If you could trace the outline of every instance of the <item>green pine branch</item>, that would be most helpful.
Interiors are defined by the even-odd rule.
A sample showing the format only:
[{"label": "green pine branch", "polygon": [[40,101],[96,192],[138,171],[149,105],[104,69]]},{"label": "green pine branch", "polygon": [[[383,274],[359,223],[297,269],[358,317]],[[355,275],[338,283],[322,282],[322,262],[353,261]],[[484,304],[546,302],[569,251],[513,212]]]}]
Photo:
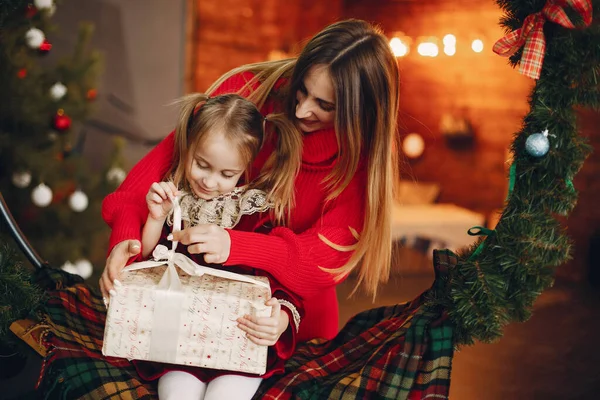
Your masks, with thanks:
[{"label": "green pine branch", "polygon": [[20,262],[16,261],[15,253],[7,244],[0,244],[0,343],[7,344],[12,343],[12,335],[9,330],[11,323],[16,320],[24,318],[37,309],[44,299],[43,291],[38,287],[30,282],[31,274]]},{"label": "green pine branch", "polygon": [[[529,98],[530,111],[524,118],[522,128],[514,137],[512,148],[514,171],[514,187],[507,200],[499,222],[493,234],[479,241],[459,254],[459,263],[450,270],[441,289],[432,294],[431,305],[444,307],[455,326],[455,345],[472,344],[475,340],[490,342],[497,340],[508,322],[525,321],[530,317],[533,304],[542,291],[553,285],[555,269],[571,257],[571,242],[556,216],[567,216],[577,204],[577,192],[571,183],[591,150],[586,140],[578,135],[576,123],[576,106],[598,109],[600,105],[598,81],[600,72],[600,30],[598,25],[572,30],[547,22],[544,29],[547,44],[542,73]],[[517,1],[497,0],[498,5],[506,12],[500,23],[508,32],[520,27],[527,16],[541,10],[546,0]],[[550,132],[550,150],[544,157],[534,158],[526,152],[525,143],[528,137],[546,129]],[[577,25],[583,21],[571,9],[567,13]],[[513,66],[519,62],[521,50],[509,59]],[[593,5],[595,15],[600,15],[600,1]],[[483,251],[474,251],[481,245]]]}]

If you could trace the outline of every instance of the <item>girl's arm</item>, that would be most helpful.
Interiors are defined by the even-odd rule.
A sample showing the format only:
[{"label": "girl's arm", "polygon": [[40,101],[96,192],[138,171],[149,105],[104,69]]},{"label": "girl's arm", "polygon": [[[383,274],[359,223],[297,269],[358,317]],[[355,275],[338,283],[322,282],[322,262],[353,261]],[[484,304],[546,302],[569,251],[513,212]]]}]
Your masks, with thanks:
[{"label": "girl's arm", "polygon": [[163,226],[165,221],[157,220],[148,216],[147,220],[143,228],[142,239],[142,257],[147,258],[151,254],[153,250],[159,242],[162,231]]},{"label": "girl's arm", "polygon": [[142,255],[145,259],[152,252],[160,239],[161,233],[167,217],[173,207],[173,200],[178,194],[178,190],[172,182],[167,181],[165,182],[156,182],[152,184],[146,196],[146,201],[149,213],[143,229],[142,240]]}]

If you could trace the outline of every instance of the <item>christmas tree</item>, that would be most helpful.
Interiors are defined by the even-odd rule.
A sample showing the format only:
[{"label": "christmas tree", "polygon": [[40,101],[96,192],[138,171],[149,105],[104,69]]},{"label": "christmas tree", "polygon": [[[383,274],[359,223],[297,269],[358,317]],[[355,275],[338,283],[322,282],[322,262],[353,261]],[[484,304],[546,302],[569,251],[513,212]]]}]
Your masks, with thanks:
[{"label": "christmas tree", "polygon": [[93,108],[100,58],[98,53],[87,50],[94,27],[82,23],[75,49],[60,49],[61,54],[72,54],[50,67],[45,55],[55,50],[47,36],[57,28],[52,25],[52,16],[56,6],[52,0],[12,1],[3,2],[0,12],[0,129],[0,190],[16,221],[39,255],[53,265],[89,278],[95,265],[99,267],[104,265],[108,229],[101,218],[101,201],[122,179],[124,174],[121,169],[108,170],[116,165],[114,159],[105,171],[92,171],[81,152],[85,135],[82,127]]}]

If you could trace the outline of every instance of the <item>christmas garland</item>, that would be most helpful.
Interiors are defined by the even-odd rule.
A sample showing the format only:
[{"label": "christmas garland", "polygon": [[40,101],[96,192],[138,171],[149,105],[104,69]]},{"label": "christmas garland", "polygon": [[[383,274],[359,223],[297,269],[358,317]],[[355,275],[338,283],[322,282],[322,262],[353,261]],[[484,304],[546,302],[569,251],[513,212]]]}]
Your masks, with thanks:
[{"label": "christmas garland", "polygon": [[490,342],[499,339],[506,323],[526,321],[530,316],[532,305],[541,292],[552,285],[556,267],[569,259],[571,243],[556,217],[568,215],[576,205],[577,193],[571,181],[592,149],[577,132],[575,106],[599,108],[600,94],[597,78],[600,68],[600,31],[597,23],[592,23],[592,13],[597,16],[600,6],[588,0],[495,0],[505,13],[500,23],[510,33],[495,44],[494,52],[509,57],[513,66],[519,65],[519,72],[538,80],[529,98],[530,111],[524,118],[522,128],[515,136],[511,149],[513,158],[509,179],[509,193],[499,222],[494,230],[482,228],[470,230],[470,234],[484,236],[471,247],[458,254],[458,264],[444,276],[442,288],[431,294],[430,305],[443,307],[455,325],[455,345],[472,344],[475,340]]}]

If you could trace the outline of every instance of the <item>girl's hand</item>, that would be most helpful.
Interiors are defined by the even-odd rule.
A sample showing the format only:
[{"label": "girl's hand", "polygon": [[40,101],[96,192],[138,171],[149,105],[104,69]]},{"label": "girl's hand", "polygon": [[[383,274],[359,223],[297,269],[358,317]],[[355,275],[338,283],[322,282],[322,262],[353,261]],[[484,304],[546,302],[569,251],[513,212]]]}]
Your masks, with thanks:
[{"label": "girl's hand", "polygon": [[207,263],[222,263],[226,262],[230,254],[231,244],[231,240],[228,232],[223,228],[213,224],[202,224],[175,232],[169,236],[169,240],[179,241],[181,243],[188,246],[187,249],[190,254],[204,254],[204,261]]},{"label": "girl's hand", "polygon": [[286,331],[289,324],[289,318],[287,313],[281,310],[281,306],[279,302],[276,298],[270,298],[265,304],[272,307],[271,317],[257,317],[246,315],[238,319],[238,327],[244,331],[249,340],[259,345],[273,346],[278,340],[281,335]]},{"label": "girl's hand", "polygon": [[173,205],[171,199],[178,195],[178,190],[172,182],[154,182],[148,192],[146,197],[150,218],[157,220],[164,220],[172,209]]}]

